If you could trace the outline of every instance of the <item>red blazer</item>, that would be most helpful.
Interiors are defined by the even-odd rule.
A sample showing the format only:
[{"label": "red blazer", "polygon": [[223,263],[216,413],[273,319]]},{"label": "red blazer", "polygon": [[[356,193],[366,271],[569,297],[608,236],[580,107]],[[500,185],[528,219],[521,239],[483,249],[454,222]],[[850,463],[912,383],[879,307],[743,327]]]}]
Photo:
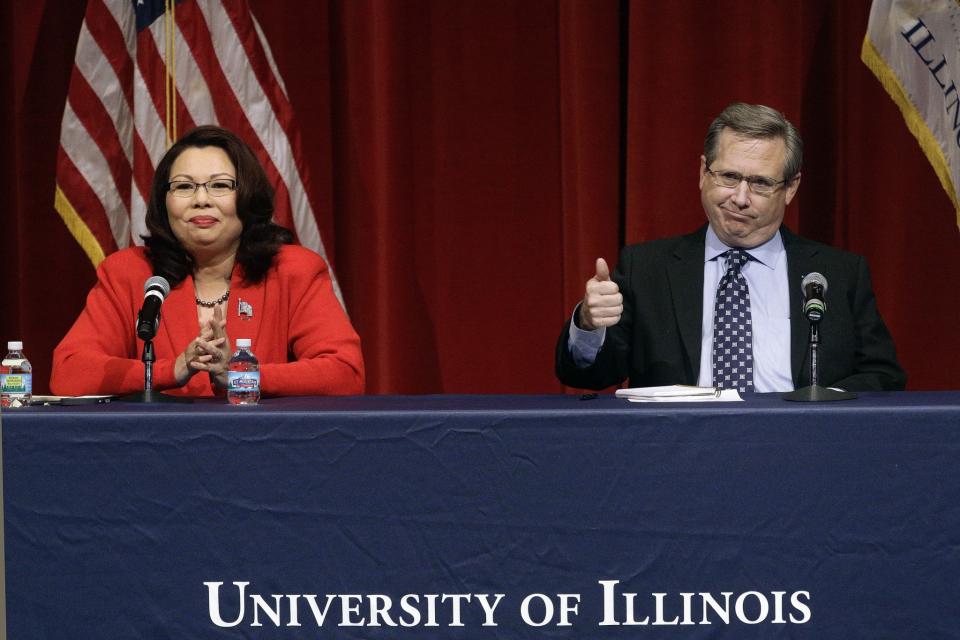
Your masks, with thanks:
[{"label": "red blazer", "polygon": [[[320,256],[300,246],[283,245],[265,279],[257,285],[244,285],[239,265],[232,274],[227,312],[227,335],[233,345],[237,338],[250,338],[261,368],[261,392],[265,395],[350,395],[364,392],[364,368],[360,340],[334,294],[326,264]],[[142,247],[121,250],[107,257],[97,269],[98,281],[88,296],[85,308],[55,351],[50,385],[53,392],[60,395],[121,394],[143,390],[144,366],[140,359],[144,343],[135,334],[135,319],[143,301],[143,283],[154,273]],[[194,375],[185,386],[178,388],[174,376],[174,361],[200,332],[192,275],[188,277],[172,290],[163,305],[159,330],[154,340],[156,360],[153,367],[153,388],[191,397],[223,395],[223,391],[214,388],[204,371]],[[238,311],[241,299],[253,308],[252,319],[240,318]]]}]

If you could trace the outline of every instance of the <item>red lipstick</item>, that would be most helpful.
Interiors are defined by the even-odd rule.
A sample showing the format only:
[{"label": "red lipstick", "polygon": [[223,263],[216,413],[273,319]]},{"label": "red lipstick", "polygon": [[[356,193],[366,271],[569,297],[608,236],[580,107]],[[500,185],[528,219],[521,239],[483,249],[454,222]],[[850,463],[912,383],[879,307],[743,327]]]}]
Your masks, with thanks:
[{"label": "red lipstick", "polygon": [[213,217],[207,216],[196,216],[188,221],[195,226],[203,228],[208,228],[213,226],[217,223],[217,219]]}]

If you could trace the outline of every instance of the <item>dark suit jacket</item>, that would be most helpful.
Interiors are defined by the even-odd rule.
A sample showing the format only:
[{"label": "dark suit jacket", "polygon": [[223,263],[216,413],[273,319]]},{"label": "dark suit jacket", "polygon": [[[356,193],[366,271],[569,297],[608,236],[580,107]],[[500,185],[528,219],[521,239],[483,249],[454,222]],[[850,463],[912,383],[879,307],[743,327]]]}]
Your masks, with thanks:
[{"label": "dark suit jacket", "polygon": [[[580,370],[573,362],[568,345],[569,319],[556,346],[556,374],[563,383],[578,388],[602,389],[629,379],[631,387],[697,383],[700,369],[705,237],[706,225],[694,233],[625,247],[613,276],[624,297],[624,311],[619,324],[608,328],[604,344],[592,366]],[[877,310],[868,268],[863,257],[793,235],[785,226],[780,229],[787,257],[791,312],[791,362],[795,387],[810,385],[808,354],[809,323],[802,313],[801,279],[808,273],[818,271],[829,281],[825,299],[827,309],[820,325],[819,384],[853,390],[904,389],[906,377],[898,363],[892,338]]]}]

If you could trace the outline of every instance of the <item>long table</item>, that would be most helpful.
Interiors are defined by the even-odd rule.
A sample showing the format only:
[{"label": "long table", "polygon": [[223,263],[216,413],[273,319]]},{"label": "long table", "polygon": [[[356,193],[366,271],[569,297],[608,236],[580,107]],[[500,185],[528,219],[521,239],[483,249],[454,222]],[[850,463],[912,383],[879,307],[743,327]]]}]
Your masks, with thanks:
[{"label": "long table", "polygon": [[585,402],[576,396],[447,396],[270,399],[253,408],[211,402],[149,407],[118,403],[5,411],[2,416],[7,622],[10,638],[385,638],[954,638],[960,636],[960,392],[867,394],[847,403],[797,404],[759,393],[738,404],[633,404],[607,396]]}]

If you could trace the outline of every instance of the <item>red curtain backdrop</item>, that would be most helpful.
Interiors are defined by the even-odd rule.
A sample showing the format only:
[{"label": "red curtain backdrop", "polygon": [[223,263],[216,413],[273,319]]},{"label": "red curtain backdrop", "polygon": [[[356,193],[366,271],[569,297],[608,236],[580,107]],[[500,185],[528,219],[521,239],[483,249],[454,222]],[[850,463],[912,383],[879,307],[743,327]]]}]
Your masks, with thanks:
[{"label": "red curtain backdrop", "polygon": [[[650,0],[334,0],[311,2],[251,0],[298,114],[322,235],[341,282],[350,314],[363,340],[370,393],[549,393],[563,390],[553,375],[553,345],[561,324],[581,295],[597,255],[615,261],[619,245],[694,229],[705,221],[697,191],[697,168],[706,126],[725,105],[736,100],[769,104],[783,110],[801,130],[807,146],[800,195],[787,211],[787,223],[800,233],[868,256],[880,307],[895,337],[912,389],[953,388],[950,365],[960,354],[953,326],[959,310],[960,245],[955,212],[892,102],[859,59],[870,2],[747,0],[654,2]],[[23,339],[36,371],[36,392],[46,391],[52,350],[79,311],[94,280],[93,269],[52,208],[56,144],[84,3],[18,0],[0,7],[0,53],[9,71],[0,82],[0,125],[3,135],[0,340]]]}]

